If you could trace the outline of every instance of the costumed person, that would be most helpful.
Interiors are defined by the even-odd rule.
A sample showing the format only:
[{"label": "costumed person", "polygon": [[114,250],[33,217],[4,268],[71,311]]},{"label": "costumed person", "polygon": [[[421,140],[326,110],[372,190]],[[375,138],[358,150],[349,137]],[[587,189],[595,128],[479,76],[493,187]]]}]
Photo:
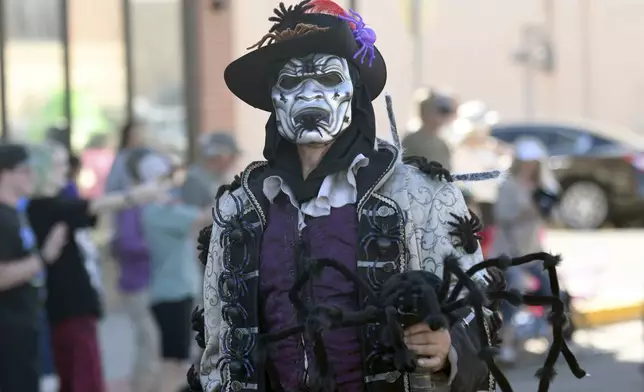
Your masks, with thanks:
[{"label": "costumed person", "polygon": [[[265,132],[264,161],[251,163],[232,184],[221,188],[214,203],[214,223],[200,234],[201,259],[207,263],[204,284],[205,311],[192,314],[198,343],[205,348],[199,370],[193,367],[188,375],[192,389],[208,391],[414,391],[427,390],[459,392],[494,391],[497,383],[504,392],[512,389],[492,359],[500,323],[494,300],[507,298],[515,302],[543,300],[553,304],[553,323],[558,331],[565,319],[557,298],[527,298],[504,291],[502,275],[495,268],[539,258],[544,260],[551,274],[559,258],[543,253],[513,260],[501,258],[484,262],[477,240],[478,220],[469,213],[459,188],[449,181],[464,178],[485,178],[487,174],[453,177],[437,163],[414,157],[403,163],[396,131],[393,144],[377,139],[372,101],[382,92],[386,81],[386,63],[374,44],[376,36],[356,12],[346,12],[331,0],[307,0],[288,8],[282,3],[270,19],[275,25],[251,50],[228,66],[223,76],[230,90],[247,104],[270,113]],[[558,339],[542,371],[541,391],[546,391],[554,375],[554,364],[561,350],[581,377],[576,361],[563,342]]]}]

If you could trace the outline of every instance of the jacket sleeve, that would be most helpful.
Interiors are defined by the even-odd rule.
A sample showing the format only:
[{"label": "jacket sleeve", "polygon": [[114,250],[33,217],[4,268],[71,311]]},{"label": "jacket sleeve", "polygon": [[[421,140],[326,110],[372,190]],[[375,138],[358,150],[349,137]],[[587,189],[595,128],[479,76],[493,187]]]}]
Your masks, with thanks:
[{"label": "jacket sleeve", "polygon": [[[200,364],[200,380],[204,392],[212,392],[219,391],[223,383],[219,369],[217,367],[217,363],[220,357],[220,339],[222,326],[221,311],[221,303],[218,291],[218,279],[223,268],[223,263],[224,251],[220,245],[219,240],[222,228],[214,222],[211,236],[206,266],[204,276],[204,284],[203,288],[204,298],[204,324],[205,340],[206,346],[203,352]],[[225,196],[226,201],[222,200],[221,207],[222,213],[226,219],[231,214],[230,209],[234,208],[231,197]]]},{"label": "jacket sleeve", "polygon": [[[466,270],[484,259],[480,247],[464,249],[459,238],[453,234],[455,227],[450,223],[456,223],[456,217],[469,219],[470,215],[462,194],[456,185],[449,183],[439,183],[435,181],[426,181],[428,192],[432,195],[425,221],[417,222],[416,235],[420,237],[419,261],[420,267],[442,276],[442,261],[446,256],[453,255],[458,256],[462,269]],[[488,370],[487,365],[477,356],[482,344],[479,333],[473,310],[465,307],[456,315],[458,320],[450,328],[452,346],[448,357],[450,374],[435,374],[436,391],[467,392],[474,392],[482,390],[489,390]],[[486,284],[486,272],[480,272],[473,278],[482,284]],[[493,311],[485,309],[486,315],[491,316]],[[491,341],[491,331],[486,331]],[[485,325],[490,326],[489,319]],[[433,193],[430,189],[436,189]]]}]

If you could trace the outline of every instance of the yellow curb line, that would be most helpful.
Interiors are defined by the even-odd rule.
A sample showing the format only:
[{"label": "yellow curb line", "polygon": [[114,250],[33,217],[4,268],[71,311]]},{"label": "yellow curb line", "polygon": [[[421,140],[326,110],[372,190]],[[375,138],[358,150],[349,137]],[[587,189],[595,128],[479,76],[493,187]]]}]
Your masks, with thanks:
[{"label": "yellow curb line", "polygon": [[633,304],[619,307],[581,311],[576,314],[574,318],[577,325],[581,328],[593,327],[616,323],[640,319],[644,319],[644,302],[641,302]]}]

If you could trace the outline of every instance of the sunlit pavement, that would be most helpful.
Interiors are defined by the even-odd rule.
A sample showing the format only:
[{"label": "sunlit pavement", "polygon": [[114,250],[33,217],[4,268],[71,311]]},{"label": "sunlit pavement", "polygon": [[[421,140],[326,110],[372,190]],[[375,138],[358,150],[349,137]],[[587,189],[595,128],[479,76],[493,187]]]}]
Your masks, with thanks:
[{"label": "sunlit pavement", "polygon": [[[644,241],[644,231],[621,231],[583,232],[552,231],[547,235],[548,250],[565,255],[561,269],[570,287],[579,295],[585,297],[584,306],[609,306],[613,304],[641,300],[644,289],[644,262],[636,252],[636,244]],[[559,374],[550,392],[582,391],[587,392],[644,392],[644,375],[639,370],[640,363],[644,362],[644,333],[638,321],[593,329],[589,332],[581,331],[577,337],[580,362],[592,376],[584,380],[576,380],[564,366],[560,366]],[[102,323],[101,334],[106,376],[110,383],[110,392],[128,392],[126,381],[133,361],[132,335],[128,320],[121,314],[112,312]],[[517,367],[506,371],[514,386],[515,392],[536,392],[538,383],[533,374],[540,367],[543,356],[526,354]]]},{"label": "sunlit pavement", "polygon": [[[559,360],[558,375],[550,390],[552,392],[566,392],[570,391],[587,392],[644,392],[644,374],[640,372],[640,367],[644,360],[644,336],[641,322],[631,322],[604,327],[589,331],[580,331],[575,339],[577,344],[573,349],[581,365],[591,376],[581,380],[576,379],[570,372],[561,357]],[[513,369],[505,370],[514,387],[515,392],[537,392],[538,382],[533,373],[543,364],[544,354],[535,355],[527,352],[521,359],[520,365]]]},{"label": "sunlit pavement", "polygon": [[[592,376],[579,381],[573,377],[561,359],[559,360],[558,375],[550,392],[644,392],[644,374],[640,373],[639,367],[644,361],[644,337],[641,323],[631,322],[587,331],[580,331],[576,337],[577,343],[574,350],[582,366]],[[109,392],[127,392],[126,381],[132,361],[131,335],[126,320],[117,318],[107,320],[102,331],[105,364],[110,386]],[[541,365],[545,355],[526,352],[515,368],[505,370],[514,387],[514,392],[537,392],[538,382],[534,377],[534,373]],[[528,347],[535,351],[542,348]],[[109,336],[117,332],[120,336]],[[119,333],[116,329],[122,329]]]}]

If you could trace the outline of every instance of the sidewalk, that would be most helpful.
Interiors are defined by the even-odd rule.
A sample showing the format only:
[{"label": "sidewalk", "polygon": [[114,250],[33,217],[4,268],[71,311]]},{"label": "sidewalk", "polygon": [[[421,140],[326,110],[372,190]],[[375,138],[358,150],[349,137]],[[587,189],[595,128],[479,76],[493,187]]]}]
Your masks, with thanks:
[{"label": "sidewalk", "polygon": [[575,305],[580,313],[578,320],[580,326],[591,327],[644,318],[644,260],[636,251],[636,244],[644,241],[644,231],[634,230],[611,230],[591,232],[571,232],[563,230],[550,230],[546,238],[547,250],[556,253],[560,253],[564,256],[560,268],[560,277],[564,285],[575,298]]}]

